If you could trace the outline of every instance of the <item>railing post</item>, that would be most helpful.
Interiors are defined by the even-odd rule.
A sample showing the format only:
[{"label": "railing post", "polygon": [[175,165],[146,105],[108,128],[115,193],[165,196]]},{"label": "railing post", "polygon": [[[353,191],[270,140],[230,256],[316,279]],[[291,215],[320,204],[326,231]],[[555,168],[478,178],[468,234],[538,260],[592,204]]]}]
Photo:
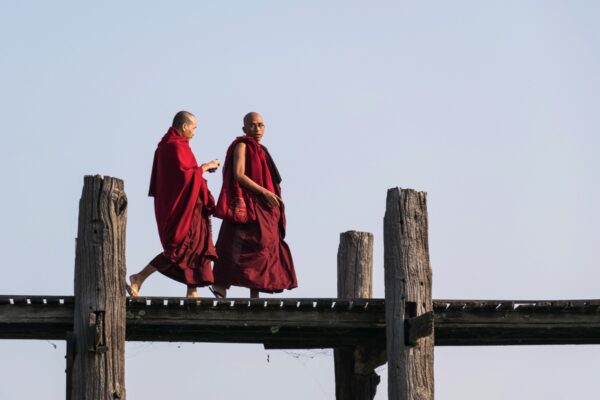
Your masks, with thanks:
[{"label": "railing post", "polygon": [[[336,400],[373,400],[380,379],[373,369],[384,363],[385,350],[383,346],[376,346],[361,345],[349,348],[334,348],[335,377],[336,381]],[[338,272],[338,298],[372,298],[373,234],[364,232],[349,231],[341,234],[337,260]]]},{"label": "railing post", "polygon": [[428,227],[426,193],[413,191],[412,189],[388,189],[386,209],[384,220],[384,255],[387,347],[388,365],[388,400],[432,400],[434,395],[433,357],[434,351],[432,296],[431,292],[432,278],[428,246]]},{"label": "railing post", "polygon": [[79,214],[76,250],[74,291],[75,297],[74,320],[74,354],[72,372],[72,398],[79,400],[125,400],[124,360],[126,312],[125,285],[125,234],[127,201],[122,180],[114,178],[97,176],[86,176],[79,206]]}]

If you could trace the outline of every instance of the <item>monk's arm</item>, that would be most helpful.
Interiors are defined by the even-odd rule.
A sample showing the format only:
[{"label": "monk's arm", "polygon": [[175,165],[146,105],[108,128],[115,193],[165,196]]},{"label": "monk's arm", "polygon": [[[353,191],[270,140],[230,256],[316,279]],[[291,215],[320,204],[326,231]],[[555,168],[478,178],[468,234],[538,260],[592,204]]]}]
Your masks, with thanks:
[{"label": "monk's arm", "polygon": [[203,173],[210,170],[212,172],[217,169],[220,165],[220,161],[217,159],[198,165],[191,151],[188,146],[178,145],[170,148],[173,150],[169,152],[169,159],[174,163],[175,163],[180,170],[185,171],[198,168],[202,170]]},{"label": "monk's arm", "polygon": [[262,195],[270,206],[278,206],[283,202],[281,198],[267,189],[259,185],[245,174],[246,143],[241,142],[236,145],[236,147],[234,151],[233,170],[234,179],[243,187],[257,194]]}]

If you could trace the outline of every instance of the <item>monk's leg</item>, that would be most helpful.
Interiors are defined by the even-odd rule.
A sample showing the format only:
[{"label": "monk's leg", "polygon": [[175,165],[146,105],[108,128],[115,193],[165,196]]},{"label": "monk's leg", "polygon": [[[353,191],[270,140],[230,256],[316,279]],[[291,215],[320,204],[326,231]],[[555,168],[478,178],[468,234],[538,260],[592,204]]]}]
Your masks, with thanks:
[{"label": "monk's leg", "polygon": [[189,298],[198,298],[199,296],[196,287],[192,287],[188,286],[187,288],[186,297]]},{"label": "monk's leg", "polygon": [[250,298],[259,298],[259,290],[257,289],[250,289]]},{"label": "monk's leg", "polygon": [[138,296],[140,290],[143,283],[150,275],[156,271],[156,268],[149,264],[139,272],[135,274],[130,275],[129,280],[130,280],[129,291],[131,296],[136,297]]}]

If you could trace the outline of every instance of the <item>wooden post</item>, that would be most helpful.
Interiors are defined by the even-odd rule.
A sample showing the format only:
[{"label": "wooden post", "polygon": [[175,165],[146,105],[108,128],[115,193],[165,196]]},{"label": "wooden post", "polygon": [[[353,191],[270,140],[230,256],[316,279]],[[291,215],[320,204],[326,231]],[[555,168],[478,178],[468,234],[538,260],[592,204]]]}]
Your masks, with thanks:
[{"label": "wooden post", "polygon": [[74,339],[74,335],[72,331],[68,331],[66,335],[66,389],[66,400],[72,400],[72,378],[74,355],[75,350],[74,348],[75,344]]},{"label": "wooden post", "polygon": [[[372,400],[375,395],[377,386],[380,380],[374,369],[386,361],[380,359],[385,356],[384,347],[362,345],[350,348],[334,348],[334,355],[336,386],[336,400]],[[349,231],[341,234],[337,260],[338,270],[338,298],[372,298],[373,234],[364,232]]]},{"label": "wooden post", "polygon": [[426,193],[412,190],[395,188],[388,190],[386,209],[384,220],[384,255],[387,347],[388,363],[388,400],[432,400],[434,395],[433,362],[434,351],[432,299],[431,290],[432,278],[428,246],[428,227]]},{"label": "wooden post", "polygon": [[122,180],[114,178],[97,176],[86,176],[79,206],[79,216],[75,266],[75,284],[74,333],[75,353],[72,374],[72,398],[79,400],[125,400],[124,360],[126,315],[125,280],[126,269],[125,262],[125,234],[127,201]]}]

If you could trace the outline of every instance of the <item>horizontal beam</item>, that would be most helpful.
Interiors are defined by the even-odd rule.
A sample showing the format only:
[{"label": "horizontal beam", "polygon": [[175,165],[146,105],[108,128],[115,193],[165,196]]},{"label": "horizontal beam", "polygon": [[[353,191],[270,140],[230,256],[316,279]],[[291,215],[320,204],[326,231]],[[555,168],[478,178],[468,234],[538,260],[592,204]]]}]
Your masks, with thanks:
[{"label": "horizontal beam", "polygon": [[514,301],[493,301],[435,300],[434,305],[436,345],[457,346],[486,345],[533,345],[590,344],[600,344],[600,300],[585,300],[533,301],[524,300]]},{"label": "horizontal beam", "polygon": [[15,296],[5,295],[0,297],[0,339],[25,339],[66,340],[66,333],[73,330],[74,296]]},{"label": "horizontal beam", "polygon": [[201,299],[199,305],[195,300],[169,299],[140,299],[130,301],[127,310],[127,340],[146,341],[181,341],[261,343],[274,347],[296,347],[295,343],[303,343],[305,348],[324,347],[332,347],[336,345],[352,345],[367,341],[383,341],[385,323],[382,300],[365,300],[350,301],[331,299],[271,299],[265,300],[231,299],[223,300]]},{"label": "horizontal beam", "polygon": [[[270,348],[318,348],[348,346],[368,342],[385,343],[385,304],[383,299],[359,299],[351,300],[329,299],[232,299],[218,300],[202,298],[198,300],[175,298],[148,297],[127,300],[127,341],[207,342],[236,343],[260,343]],[[600,300],[522,301],[487,300],[434,300],[434,326],[435,344],[439,346],[568,344],[600,344]],[[0,339],[41,339],[56,340],[65,339],[67,331],[72,330],[74,302],[73,296],[0,296]]]}]

